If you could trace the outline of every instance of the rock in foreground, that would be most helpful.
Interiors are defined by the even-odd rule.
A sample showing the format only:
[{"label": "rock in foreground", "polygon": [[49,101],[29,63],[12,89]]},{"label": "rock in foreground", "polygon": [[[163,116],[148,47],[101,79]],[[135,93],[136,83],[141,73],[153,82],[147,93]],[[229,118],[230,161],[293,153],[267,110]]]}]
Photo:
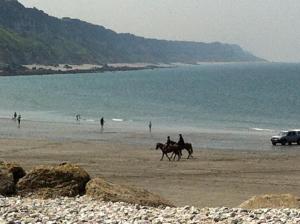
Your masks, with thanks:
[{"label": "rock in foreground", "polygon": [[25,175],[25,172],[22,167],[14,163],[9,163],[2,161],[0,161],[0,195],[9,196],[15,193],[15,185],[19,179]]},{"label": "rock in foreground", "polygon": [[128,186],[114,184],[106,181],[100,178],[95,178],[88,182],[86,186],[86,195],[87,195],[93,198],[98,199],[105,201],[118,202],[124,202],[132,204],[136,204],[155,207],[162,206],[174,206],[170,202],[155,194],[149,192],[149,191]]},{"label": "rock in foreground", "polygon": [[33,195],[37,197],[46,198],[65,197],[63,196],[72,197],[84,194],[85,192],[85,187],[86,183],[90,180],[90,176],[85,170],[78,166],[70,164],[61,164],[57,166],[40,166],[35,168],[31,171],[24,177],[18,182],[17,187],[18,194],[24,196]]},{"label": "rock in foreground", "polygon": [[241,204],[240,207],[243,208],[250,209],[269,208],[300,208],[300,198],[293,196],[295,195],[287,194],[279,194],[281,195],[271,194],[273,195],[269,195],[255,196]]},{"label": "rock in foreground", "polygon": [[23,168],[19,165],[15,163],[0,162],[0,169],[3,169],[4,168],[8,170],[8,172],[12,174],[13,176],[14,182],[16,183],[18,182],[20,178],[24,177],[26,174],[26,173]]},{"label": "rock in foreground", "polygon": [[8,196],[14,194],[15,192],[15,186],[13,176],[7,169],[0,168],[0,195]]}]

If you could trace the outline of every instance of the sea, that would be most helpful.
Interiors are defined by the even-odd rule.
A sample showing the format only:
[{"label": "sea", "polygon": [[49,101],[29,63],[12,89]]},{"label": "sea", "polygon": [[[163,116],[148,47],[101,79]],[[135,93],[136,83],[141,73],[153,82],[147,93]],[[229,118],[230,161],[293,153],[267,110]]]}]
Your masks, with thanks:
[{"label": "sea", "polygon": [[25,120],[39,122],[74,123],[76,113],[81,115],[81,123],[99,125],[100,118],[104,117],[105,125],[115,127],[121,126],[122,130],[135,131],[148,130],[148,123],[152,122],[152,131],[183,133],[240,133],[275,133],[281,130],[300,128],[300,64],[284,63],[204,63],[196,65],[180,65],[170,68],[162,68],[145,70],[78,74],[66,74],[31,76],[22,76],[0,77],[0,118],[11,118],[15,110]]}]

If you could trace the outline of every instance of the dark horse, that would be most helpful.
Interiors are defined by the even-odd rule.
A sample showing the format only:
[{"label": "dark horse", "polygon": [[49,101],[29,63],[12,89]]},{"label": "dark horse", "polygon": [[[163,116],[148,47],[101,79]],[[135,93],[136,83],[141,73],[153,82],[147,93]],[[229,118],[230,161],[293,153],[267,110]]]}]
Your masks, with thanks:
[{"label": "dark horse", "polygon": [[173,153],[172,155],[172,157],[174,153],[175,155],[173,159],[174,161],[175,159],[177,154],[178,159],[176,160],[180,160],[181,156],[181,151],[179,147],[177,146],[179,145],[169,145],[167,148],[167,145],[162,143],[157,143],[156,146],[156,150],[161,149],[162,153],[162,156],[160,160],[163,160],[165,154],[169,160],[170,162],[171,158],[168,155],[168,153]]},{"label": "dark horse", "polygon": [[[192,157],[193,159],[192,153],[193,155],[193,148],[191,143],[186,143],[183,145],[178,145],[177,143],[173,145],[177,145],[179,148],[181,156],[182,156],[182,150],[184,150],[184,149],[188,151],[189,154],[187,158],[188,159]],[[172,159],[172,158],[174,154],[175,153],[173,153],[170,158]]]},{"label": "dark horse", "polygon": [[185,143],[182,147],[182,148],[187,150],[189,154],[187,158],[188,160],[191,156],[193,159],[192,153],[193,155],[193,148],[191,143]]}]

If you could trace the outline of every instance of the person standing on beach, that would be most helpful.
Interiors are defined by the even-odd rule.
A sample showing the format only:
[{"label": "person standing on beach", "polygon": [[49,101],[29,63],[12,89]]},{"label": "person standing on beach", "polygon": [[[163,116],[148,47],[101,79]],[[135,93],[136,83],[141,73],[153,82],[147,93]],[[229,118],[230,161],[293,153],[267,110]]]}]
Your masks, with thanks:
[{"label": "person standing on beach", "polygon": [[17,119],[17,114],[18,113],[14,112],[12,120],[13,119],[15,122]]},{"label": "person standing on beach", "polygon": [[149,131],[151,134],[152,128],[152,122],[150,120],[148,127],[149,125]]},{"label": "person standing on beach", "polygon": [[20,128],[21,119],[21,115],[19,113],[19,116],[17,118],[18,124],[18,128]]},{"label": "person standing on beach", "polygon": [[103,132],[104,126],[104,119],[103,116],[100,120],[101,130],[101,132]]},{"label": "person standing on beach", "polygon": [[81,117],[80,114],[76,114],[75,118],[76,116],[76,121],[79,122],[80,122]]}]

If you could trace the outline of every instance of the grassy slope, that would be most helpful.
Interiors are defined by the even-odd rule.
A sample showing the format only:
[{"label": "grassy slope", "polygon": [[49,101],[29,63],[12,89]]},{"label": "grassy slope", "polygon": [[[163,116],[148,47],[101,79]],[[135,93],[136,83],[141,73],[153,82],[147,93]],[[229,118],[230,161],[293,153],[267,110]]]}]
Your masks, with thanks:
[{"label": "grassy slope", "polygon": [[243,51],[239,46],[217,43],[201,43],[177,41],[168,41],[144,38],[129,34],[119,34],[104,27],[91,24],[80,20],[67,18],[59,19],[48,15],[42,11],[35,9],[26,8],[17,1],[12,1],[0,0],[0,62],[8,63],[27,64],[38,63],[43,64],[66,63],[75,64],[86,63],[141,62],[179,62],[192,63],[200,61],[255,61],[259,59]]},{"label": "grassy slope", "polygon": [[54,63],[59,60],[64,61],[70,60],[70,62],[77,61],[79,62],[84,59],[88,61],[92,61],[92,59],[90,58],[88,50],[81,46],[69,40],[63,38],[59,38],[50,41],[39,37],[24,37],[14,32],[12,32],[2,28],[0,28],[0,61],[7,64],[14,63],[30,64],[33,60],[37,63],[43,63],[45,59],[49,61],[49,63]]}]

